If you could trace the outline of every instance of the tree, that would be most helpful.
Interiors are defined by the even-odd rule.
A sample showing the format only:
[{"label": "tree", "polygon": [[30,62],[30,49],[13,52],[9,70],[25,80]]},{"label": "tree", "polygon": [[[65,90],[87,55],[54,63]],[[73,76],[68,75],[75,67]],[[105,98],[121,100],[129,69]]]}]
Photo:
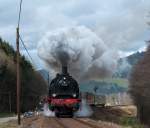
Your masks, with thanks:
[{"label": "tree", "polygon": [[134,102],[137,107],[138,113],[137,115],[140,120],[142,123],[150,125],[150,46],[149,46],[146,53],[144,55],[143,59],[140,60],[135,66],[131,74],[130,83],[130,93],[133,98]]},{"label": "tree", "polygon": [[[0,103],[1,103],[0,107],[0,111],[9,111],[9,107],[10,101],[11,100],[11,110],[15,112],[16,112],[16,53],[12,46],[11,46],[5,41],[3,41],[0,37]],[[47,94],[47,87],[48,87],[46,83],[39,73],[36,71],[35,70],[32,65],[24,56],[20,55],[20,62],[21,82],[21,110],[22,112],[34,109],[40,100],[40,97],[46,94]]]}]

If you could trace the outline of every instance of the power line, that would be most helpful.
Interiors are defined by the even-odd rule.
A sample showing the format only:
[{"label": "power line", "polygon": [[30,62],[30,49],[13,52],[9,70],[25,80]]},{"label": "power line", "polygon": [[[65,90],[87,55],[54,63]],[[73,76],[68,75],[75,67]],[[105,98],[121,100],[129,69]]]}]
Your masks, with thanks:
[{"label": "power line", "polygon": [[27,48],[20,34],[19,36],[20,40],[23,46],[27,53],[33,64],[35,64]]},{"label": "power line", "polygon": [[[19,38],[23,46],[27,53],[33,64],[34,64],[34,62],[31,56],[28,51],[26,46],[23,40],[20,35],[19,33]],[[20,0],[19,12],[18,21],[18,30],[20,26],[21,13],[22,9],[22,1],[24,0]]]},{"label": "power line", "polygon": [[[23,40],[20,35],[19,33],[19,38],[22,44],[28,55],[32,62],[33,64],[34,62],[31,56],[28,51],[26,46]],[[22,1],[24,0],[20,0],[19,12],[18,21],[18,29],[20,26],[20,21],[21,17],[22,5]]]}]

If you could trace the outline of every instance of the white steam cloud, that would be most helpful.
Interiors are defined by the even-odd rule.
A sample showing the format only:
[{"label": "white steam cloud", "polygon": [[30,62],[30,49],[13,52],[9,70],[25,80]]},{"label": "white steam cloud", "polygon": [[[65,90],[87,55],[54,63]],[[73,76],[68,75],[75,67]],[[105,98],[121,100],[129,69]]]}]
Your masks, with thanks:
[{"label": "white steam cloud", "polygon": [[43,115],[47,117],[54,117],[55,116],[55,112],[50,111],[47,103],[45,103],[43,107],[44,111],[43,109]]},{"label": "white steam cloud", "polygon": [[108,47],[96,34],[89,29],[83,26],[75,26],[75,27],[59,29],[51,32],[48,32],[39,43],[38,46],[38,54],[42,60],[43,60],[50,71],[51,75],[53,76],[58,72],[60,72],[61,68],[62,65],[67,66],[70,74],[80,81],[83,80],[97,79],[97,78],[109,76],[115,71],[117,63],[118,56],[116,52]]},{"label": "white steam cloud", "polygon": [[92,115],[93,113],[93,112],[90,106],[86,103],[86,99],[82,99],[81,105],[79,110],[74,114],[76,117],[88,117]]}]

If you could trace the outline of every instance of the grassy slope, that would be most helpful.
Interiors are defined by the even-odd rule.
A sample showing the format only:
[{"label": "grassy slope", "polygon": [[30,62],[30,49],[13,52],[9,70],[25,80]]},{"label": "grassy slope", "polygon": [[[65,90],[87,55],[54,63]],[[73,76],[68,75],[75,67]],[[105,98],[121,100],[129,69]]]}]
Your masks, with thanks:
[{"label": "grassy slope", "polygon": [[[129,84],[127,79],[121,78],[107,78],[109,79],[105,79],[103,80],[109,83],[115,83],[119,86],[123,87],[128,88],[128,84]],[[101,81],[103,81],[102,79]]]},{"label": "grassy slope", "polygon": [[[100,83],[102,82],[105,82],[109,84],[109,83],[112,84],[116,84],[118,88],[122,88],[126,90],[128,90],[128,84],[129,84],[127,79],[119,78],[109,78],[100,80],[96,81]],[[98,85],[100,90],[104,89],[105,92],[104,86],[105,87],[104,85],[103,87],[99,84],[94,85],[92,82],[90,82],[86,84],[81,84],[80,87],[81,91],[88,92],[95,92],[93,90],[94,86]],[[108,89],[106,86],[106,91]]]},{"label": "grassy slope", "polygon": [[124,106],[108,107],[103,108],[101,107],[95,107],[93,106],[92,108],[94,112],[94,114],[90,117],[93,119],[99,121],[99,120],[108,122],[112,122],[119,125],[123,126],[123,128],[144,128],[138,121],[136,118],[136,107],[134,106]]}]

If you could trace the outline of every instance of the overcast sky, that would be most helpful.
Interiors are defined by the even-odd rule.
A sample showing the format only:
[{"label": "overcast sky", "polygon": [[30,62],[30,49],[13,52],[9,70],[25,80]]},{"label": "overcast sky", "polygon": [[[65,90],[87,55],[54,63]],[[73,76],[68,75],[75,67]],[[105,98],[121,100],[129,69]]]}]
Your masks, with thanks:
[{"label": "overcast sky", "polygon": [[[94,32],[110,47],[119,51],[123,55],[136,51],[141,50],[145,47],[145,41],[150,39],[150,35],[149,26],[146,24],[149,20],[150,4],[150,0],[42,0],[23,0],[22,7],[22,12],[20,26],[20,32],[25,43],[31,55],[34,59],[35,63],[38,63],[37,51],[36,50],[38,42],[43,37],[46,32],[52,31],[59,28],[66,27],[77,26],[81,25],[90,28]],[[19,5],[20,0],[0,0],[0,36],[4,39],[8,41],[15,47],[15,29],[17,24]],[[20,51],[24,54],[27,54],[22,50]],[[36,66],[40,67],[40,64],[36,64]]]}]

